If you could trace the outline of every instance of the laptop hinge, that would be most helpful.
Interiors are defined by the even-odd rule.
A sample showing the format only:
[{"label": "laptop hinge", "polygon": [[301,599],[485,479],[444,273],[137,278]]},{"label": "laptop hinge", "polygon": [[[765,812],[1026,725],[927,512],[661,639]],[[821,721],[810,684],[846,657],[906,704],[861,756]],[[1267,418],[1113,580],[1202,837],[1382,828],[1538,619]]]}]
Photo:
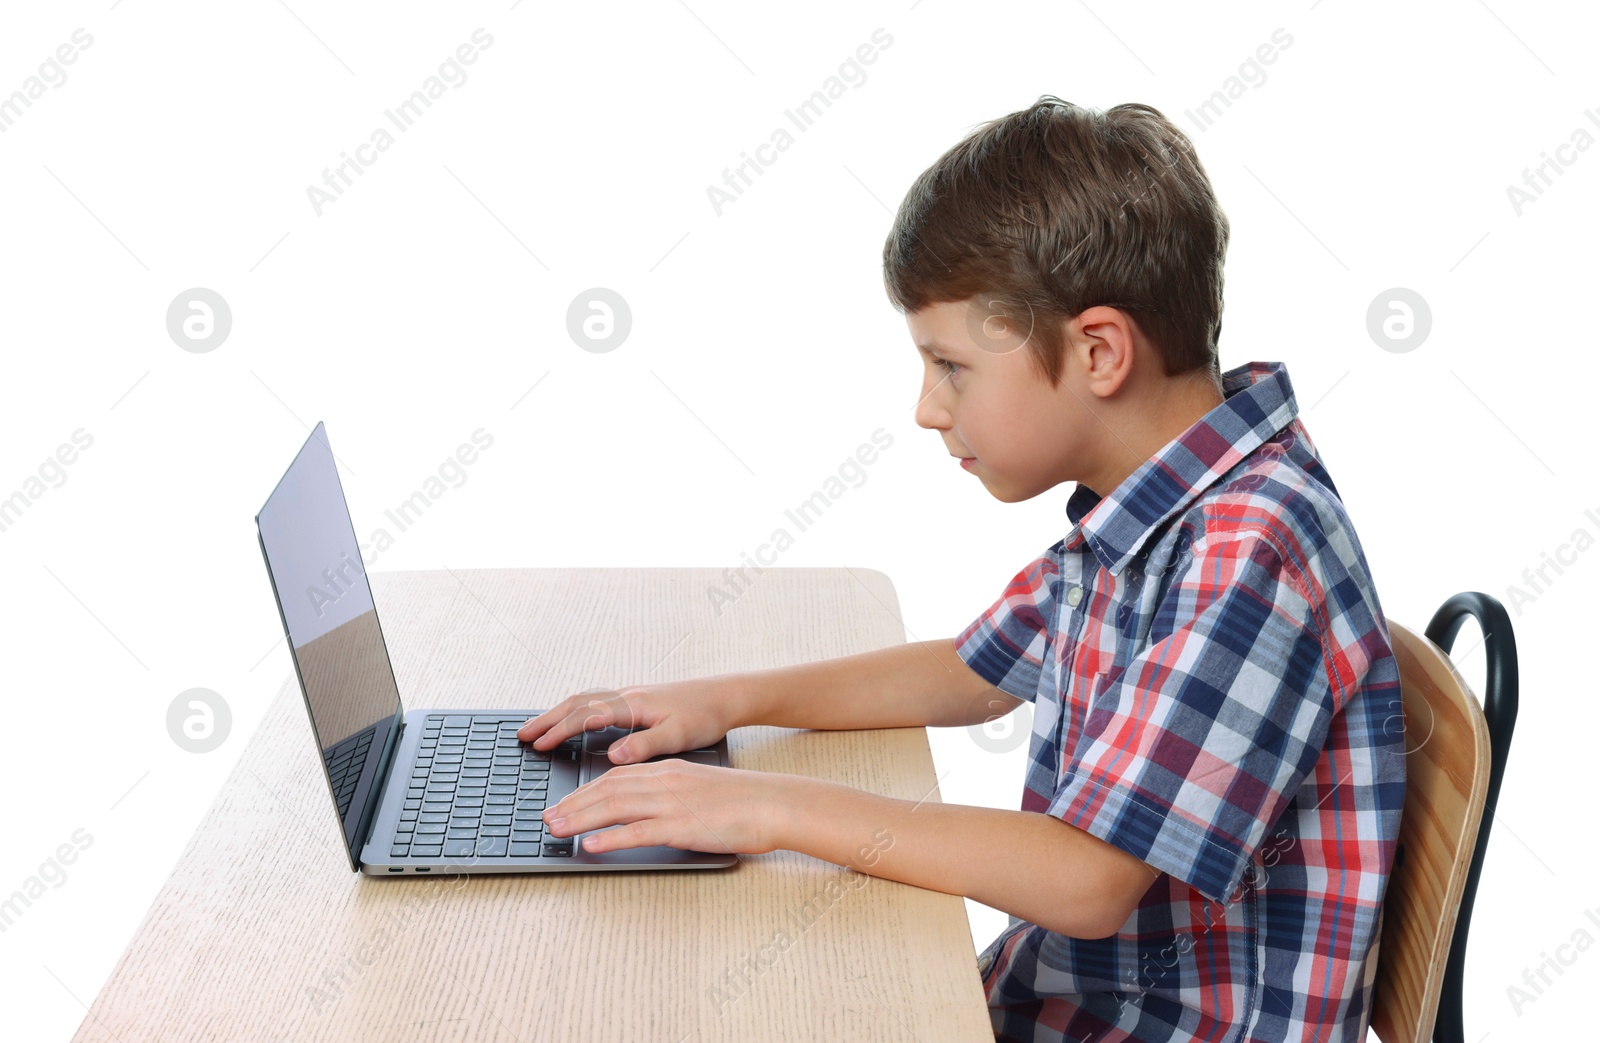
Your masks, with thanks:
[{"label": "laptop hinge", "polygon": [[396,725],[388,729],[389,737],[375,771],[369,799],[356,832],[355,860],[359,868],[361,864],[360,852],[364,850],[378,817],[377,811],[387,787],[391,763],[399,749],[405,725],[403,710],[396,713]]}]

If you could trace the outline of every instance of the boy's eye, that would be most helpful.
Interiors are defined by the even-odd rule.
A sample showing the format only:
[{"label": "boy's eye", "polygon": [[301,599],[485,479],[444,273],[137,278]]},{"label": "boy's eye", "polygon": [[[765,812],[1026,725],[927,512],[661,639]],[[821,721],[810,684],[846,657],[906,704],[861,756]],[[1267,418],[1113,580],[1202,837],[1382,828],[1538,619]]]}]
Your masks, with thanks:
[{"label": "boy's eye", "polygon": [[953,375],[961,368],[959,364],[938,356],[934,357],[935,362],[939,367],[944,368]]}]

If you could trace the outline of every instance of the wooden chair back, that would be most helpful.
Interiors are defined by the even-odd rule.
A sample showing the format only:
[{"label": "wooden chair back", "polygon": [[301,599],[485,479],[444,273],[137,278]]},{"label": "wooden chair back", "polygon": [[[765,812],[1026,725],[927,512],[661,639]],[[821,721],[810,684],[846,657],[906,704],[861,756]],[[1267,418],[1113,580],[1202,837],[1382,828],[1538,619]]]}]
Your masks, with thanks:
[{"label": "wooden chair back", "polygon": [[1387,886],[1376,983],[1369,1025],[1384,1043],[1428,1043],[1433,1033],[1446,966],[1488,790],[1491,755],[1489,733],[1482,708],[1448,656],[1429,639],[1389,619],[1388,626],[1400,673],[1406,742],[1406,789],[1396,861]]}]

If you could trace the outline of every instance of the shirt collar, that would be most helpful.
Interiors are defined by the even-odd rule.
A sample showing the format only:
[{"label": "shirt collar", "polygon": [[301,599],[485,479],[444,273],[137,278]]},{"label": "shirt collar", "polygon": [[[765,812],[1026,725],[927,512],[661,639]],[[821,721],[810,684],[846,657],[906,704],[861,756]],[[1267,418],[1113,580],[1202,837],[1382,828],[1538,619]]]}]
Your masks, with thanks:
[{"label": "shirt collar", "polygon": [[1114,576],[1120,572],[1159,528],[1270,437],[1295,420],[1298,409],[1287,371],[1282,362],[1250,362],[1222,374],[1224,400],[1156,453],[1104,497],[1079,483],[1065,507],[1072,526],[1063,545],[1071,551],[1087,541],[1102,565]]}]

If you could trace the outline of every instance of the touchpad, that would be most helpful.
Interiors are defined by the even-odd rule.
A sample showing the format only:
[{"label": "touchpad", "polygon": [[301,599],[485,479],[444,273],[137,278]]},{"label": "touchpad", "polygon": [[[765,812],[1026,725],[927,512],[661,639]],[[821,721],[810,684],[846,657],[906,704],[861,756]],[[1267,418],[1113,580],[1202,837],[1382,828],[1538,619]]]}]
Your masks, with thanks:
[{"label": "touchpad", "polygon": [[[602,757],[607,757],[610,746],[630,734],[636,729],[614,726],[608,727],[585,732],[584,748],[587,753]],[[717,766],[719,762],[715,750],[703,749],[663,755],[651,758],[646,763],[669,757],[674,757]]]},{"label": "touchpad", "polygon": [[[653,763],[674,758],[690,762],[716,767],[720,766],[718,753],[713,750],[696,750],[658,755],[642,763]],[[605,754],[606,746],[600,746],[594,754],[584,758],[582,783],[585,783],[618,766],[612,763]]]},{"label": "touchpad", "polygon": [[630,734],[633,729],[613,726],[585,732],[584,747],[587,752],[601,755],[605,755],[612,744]]},{"label": "touchpad", "polygon": [[651,758],[647,763],[672,758],[716,767],[720,765],[717,753],[713,751],[701,750],[695,750],[663,755],[659,757]]}]

